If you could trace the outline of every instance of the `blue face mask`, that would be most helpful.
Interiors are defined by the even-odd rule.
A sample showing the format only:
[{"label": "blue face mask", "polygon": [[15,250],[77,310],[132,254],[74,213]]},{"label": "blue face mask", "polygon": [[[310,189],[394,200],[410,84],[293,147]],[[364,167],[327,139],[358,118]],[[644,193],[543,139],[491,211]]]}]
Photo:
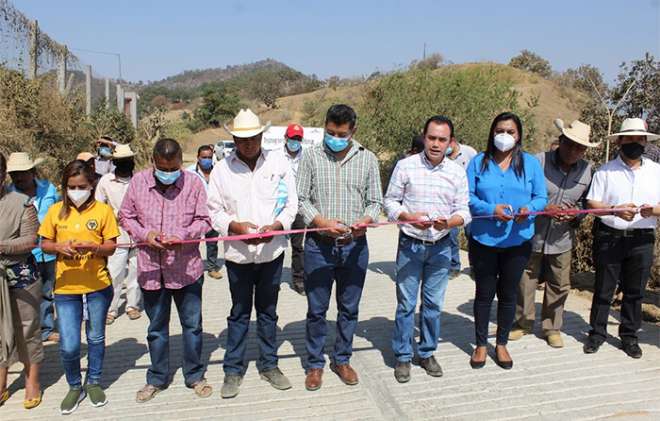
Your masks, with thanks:
[{"label": "blue face mask", "polygon": [[181,174],[181,170],[169,171],[163,171],[158,169],[154,169],[154,175],[162,184],[166,185],[170,185],[176,182],[178,178],[179,178]]},{"label": "blue face mask", "polygon": [[301,142],[296,140],[291,139],[287,139],[286,145],[289,151],[294,152],[298,152],[301,148]]},{"label": "blue face mask", "polygon": [[198,158],[198,163],[201,169],[205,171],[210,171],[213,167],[213,159],[211,158],[200,158],[199,160]]},{"label": "blue face mask", "polygon": [[451,146],[447,148],[445,154],[446,156],[450,156],[452,154],[453,150],[453,149]]},{"label": "blue face mask", "polygon": [[98,148],[98,155],[104,158],[111,158],[112,156],[112,151],[109,147],[105,146],[102,146]]},{"label": "blue face mask", "polygon": [[336,137],[326,133],[324,135],[324,143],[331,151],[336,152],[340,152],[347,148],[351,137],[344,138]]}]

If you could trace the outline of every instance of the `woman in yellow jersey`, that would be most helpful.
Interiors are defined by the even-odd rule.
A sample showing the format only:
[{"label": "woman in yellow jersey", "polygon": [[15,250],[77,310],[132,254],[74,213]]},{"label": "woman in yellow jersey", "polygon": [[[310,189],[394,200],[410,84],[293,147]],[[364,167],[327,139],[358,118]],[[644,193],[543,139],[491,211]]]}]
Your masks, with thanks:
[{"label": "woman in yellow jersey", "polygon": [[[94,185],[95,175],[93,169],[83,161],[76,160],[65,166],[62,182],[63,200],[50,208],[38,232],[42,239],[42,249],[47,253],[57,255],[55,288],[54,292],[60,338],[60,355],[70,389],[61,405],[61,412],[66,415],[76,410],[80,401],[88,395],[93,406],[102,406],[108,403],[100,384],[105,348],[105,318],[113,295],[113,291],[106,263],[107,257],[113,254],[115,249],[115,239],[120,235],[113,211],[109,206],[94,199]],[[80,366],[81,324],[85,320],[88,349],[88,368],[84,388],[82,382]]]}]

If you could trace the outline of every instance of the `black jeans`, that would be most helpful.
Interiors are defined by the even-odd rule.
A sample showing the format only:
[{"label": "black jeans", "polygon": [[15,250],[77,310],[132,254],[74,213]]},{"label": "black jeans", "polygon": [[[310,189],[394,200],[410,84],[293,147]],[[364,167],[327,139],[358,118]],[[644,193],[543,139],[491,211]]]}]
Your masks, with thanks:
[{"label": "black jeans", "polygon": [[[218,242],[206,242],[206,255],[207,257],[205,270],[210,272],[213,271],[219,271],[222,267],[222,263],[218,257]],[[205,236],[207,238],[214,238],[219,236],[219,232],[212,230],[207,232]]]},{"label": "black jeans", "polygon": [[[292,284],[303,286],[304,270],[304,240],[305,234],[292,234],[290,238],[292,250],[292,256],[291,260],[292,270]],[[295,219],[292,225],[292,229],[299,229],[306,228],[302,215],[298,214]]]},{"label": "black jeans", "polygon": [[471,238],[469,242],[469,252],[475,279],[476,288],[474,304],[476,346],[487,346],[487,341],[491,305],[496,293],[498,298],[497,315],[497,327],[496,344],[506,346],[514,318],[518,287],[520,282],[523,271],[527,265],[531,254],[531,242],[528,241],[518,246],[503,248],[486,246]]},{"label": "black jeans", "polygon": [[618,282],[624,295],[621,310],[621,319],[619,327],[619,335],[622,341],[632,343],[637,342],[637,331],[641,328],[643,291],[648,280],[653,260],[654,244],[654,234],[653,230],[635,232],[631,237],[625,237],[603,227],[599,224],[594,231],[593,255],[596,268],[594,292],[590,316],[591,331],[589,335],[594,340],[600,343],[605,342],[607,324],[611,302]]}]

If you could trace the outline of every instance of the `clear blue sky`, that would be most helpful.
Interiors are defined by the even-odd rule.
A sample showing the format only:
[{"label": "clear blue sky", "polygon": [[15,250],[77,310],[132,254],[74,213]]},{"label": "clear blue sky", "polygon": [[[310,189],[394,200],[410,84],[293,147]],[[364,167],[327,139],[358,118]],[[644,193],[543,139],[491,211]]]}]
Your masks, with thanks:
[{"label": "clear blue sky", "polygon": [[[427,42],[427,52],[439,52],[452,62],[492,61],[505,63],[522,49],[527,48],[549,59],[555,69],[562,70],[585,63],[594,64],[604,72],[607,80],[614,80],[621,62],[641,58],[646,50],[660,57],[659,0],[592,0],[438,1],[352,0],[314,1],[292,0],[285,1],[137,0],[63,0],[59,1],[15,0],[14,5],[31,18],[39,19],[41,29],[71,48],[121,52],[124,78],[133,81],[157,80],[190,69],[198,69],[246,63],[269,57],[283,62],[303,72],[321,77],[367,75],[376,70],[392,70],[422,56],[423,44]],[[117,77],[116,58],[73,51],[86,63],[92,64],[98,74]]]}]

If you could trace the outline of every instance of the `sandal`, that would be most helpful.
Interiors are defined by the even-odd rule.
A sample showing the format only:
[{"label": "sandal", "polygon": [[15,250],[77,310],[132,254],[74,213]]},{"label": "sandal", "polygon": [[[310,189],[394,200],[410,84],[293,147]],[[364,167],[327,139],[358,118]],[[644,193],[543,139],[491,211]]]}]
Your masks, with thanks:
[{"label": "sandal", "polygon": [[106,325],[110,325],[113,324],[116,318],[117,317],[111,314],[107,314],[106,317]]},{"label": "sandal", "polygon": [[192,387],[196,395],[201,398],[206,398],[212,395],[213,389],[208,383],[206,379],[202,379],[192,385]]},{"label": "sandal", "polygon": [[43,393],[41,390],[36,398],[24,400],[23,404],[24,408],[28,410],[31,409],[35,408],[40,405],[42,401]]},{"label": "sandal", "polygon": [[126,313],[129,319],[132,320],[136,320],[140,318],[142,316],[141,315],[140,311],[136,309],[131,307],[132,308],[127,309]]},{"label": "sandal", "polygon": [[148,401],[154,398],[156,394],[163,390],[153,385],[147,384],[142,389],[137,392],[136,397],[136,403],[143,403]]},{"label": "sandal", "polygon": [[5,391],[1,394],[0,395],[0,406],[4,405],[5,402],[8,401],[9,397],[10,397],[8,388],[7,390],[6,388]]}]

